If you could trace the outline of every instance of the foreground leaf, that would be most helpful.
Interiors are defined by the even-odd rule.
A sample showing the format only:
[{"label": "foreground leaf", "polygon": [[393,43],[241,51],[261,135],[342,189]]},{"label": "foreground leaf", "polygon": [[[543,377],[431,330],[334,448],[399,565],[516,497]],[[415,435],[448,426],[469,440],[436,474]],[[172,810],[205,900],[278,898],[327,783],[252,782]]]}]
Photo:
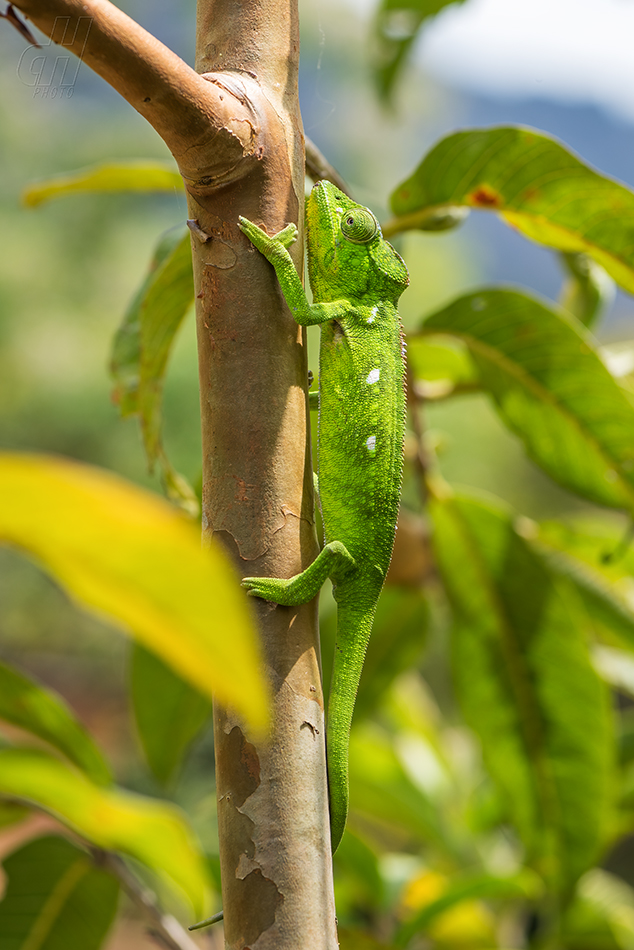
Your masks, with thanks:
[{"label": "foreground leaf", "polygon": [[393,191],[390,205],[397,218],[383,229],[386,236],[402,230],[424,226],[429,217],[457,207],[482,209],[496,212],[509,224],[533,240],[566,252],[587,253],[629,292],[634,292],[634,194],[627,188],[597,173],[553,138],[530,129],[518,127],[498,127],[489,129],[461,131],[444,138],[426,156],[413,174]]},{"label": "foreground leaf", "polygon": [[478,370],[482,387],[490,392],[505,423],[522,439],[530,457],[561,485],[597,503],[634,510],[634,407],[607,370],[594,348],[593,340],[575,320],[529,296],[508,290],[484,290],[462,296],[424,321],[422,334],[449,333],[465,343]]},{"label": "foreground leaf", "polygon": [[187,749],[211,713],[211,703],[176,674],[157,657],[137,644],[132,651],[131,672],[131,695],[138,732],[148,764],[159,782],[166,784],[177,770]]},{"label": "foreground leaf", "polygon": [[174,806],[117,789],[104,789],[93,784],[79,772],[43,752],[27,749],[0,749],[0,794],[29,801],[50,812],[92,844],[107,850],[120,851],[135,858],[154,870],[163,878],[180,889],[191,902],[195,913],[203,914],[208,883],[204,858],[183,814]]},{"label": "foreground leaf", "polygon": [[98,950],[110,927],[116,912],[119,888],[117,880],[107,872],[94,866],[88,854],[61,837],[48,836],[30,842],[3,861],[8,880],[7,888],[0,906],[0,945],[3,950]]},{"label": "foreground leaf", "polygon": [[162,396],[167,364],[181,324],[193,302],[194,296],[190,232],[177,227],[166,233],[157,246],[146,278],[130,306],[114,339],[110,368],[115,384],[112,397],[119,406],[122,415],[139,414],[148,464],[151,471],[158,460],[161,467],[168,495],[192,513],[197,514],[198,504],[192,489],[171,465],[162,444]]},{"label": "foreground leaf", "polygon": [[111,192],[134,191],[139,192],[154,191],[183,192],[183,182],[180,173],[169,163],[145,160],[101,163],[65,174],[60,174],[30,185],[23,191],[22,200],[27,206],[34,207],[54,198],[77,192]]},{"label": "foreground leaf", "polygon": [[22,547],[44,565],[82,604],[106,614],[209,698],[214,692],[219,701],[234,708],[255,727],[263,729],[267,721],[267,693],[261,669],[255,635],[246,600],[224,553],[214,543],[202,551],[197,530],[167,503],[109,473],[68,461],[38,456],[0,454],[0,540]]},{"label": "foreground leaf", "polygon": [[111,780],[110,770],[99,750],[83,727],[75,718],[62,699],[54,693],[40,686],[23,674],[0,662],[0,719],[20,727],[49,742],[98,784],[108,784]]},{"label": "foreground leaf", "polygon": [[460,497],[433,500],[430,508],[440,569],[455,611],[453,642],[455,686],[467,721],[480,737],[486,766],[505,799],[508,812],[523,841],[530,861],[554,889],[564,893],[595,860],[604,842],[611,807],[610,788],[614,745],[607,693],[593,667],[585,639],[583,615],[568,586],[563,585],[515,529],[509,512],[485,501]]}]

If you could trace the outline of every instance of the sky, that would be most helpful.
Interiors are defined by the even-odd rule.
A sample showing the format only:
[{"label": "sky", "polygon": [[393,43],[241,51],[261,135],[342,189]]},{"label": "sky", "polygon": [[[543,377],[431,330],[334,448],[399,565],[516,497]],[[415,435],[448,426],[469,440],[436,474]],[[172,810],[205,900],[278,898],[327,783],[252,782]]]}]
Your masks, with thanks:
[{"label": "sky", "polygon": [[548,97],[564,102],[591,103],[598,105],[634,123],[634,0],[468,0],[464,5],[448,7],[425,31],[417,51],[418,60],[432,76],[450,85],[499,96]]}]

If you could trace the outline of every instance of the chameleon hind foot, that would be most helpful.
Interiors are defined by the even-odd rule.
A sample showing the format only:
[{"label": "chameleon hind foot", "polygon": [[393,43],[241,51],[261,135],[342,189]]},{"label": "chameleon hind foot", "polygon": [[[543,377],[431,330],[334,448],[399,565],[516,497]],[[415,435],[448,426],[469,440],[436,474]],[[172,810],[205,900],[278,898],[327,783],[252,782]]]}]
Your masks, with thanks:
[{"label": "chameleon hind foot", "polygon": [[326,579],[334,575],[339,578],[348,574],[356,567],[355,562],[343,543],[335,541],[326,545],[317,557],[306,570],[289,579],[262,577],[248,577],[243,579],[242,584],[250,596],[258,597],[277,604],[288,606],[296,606],[308,602],[316,596]]}]

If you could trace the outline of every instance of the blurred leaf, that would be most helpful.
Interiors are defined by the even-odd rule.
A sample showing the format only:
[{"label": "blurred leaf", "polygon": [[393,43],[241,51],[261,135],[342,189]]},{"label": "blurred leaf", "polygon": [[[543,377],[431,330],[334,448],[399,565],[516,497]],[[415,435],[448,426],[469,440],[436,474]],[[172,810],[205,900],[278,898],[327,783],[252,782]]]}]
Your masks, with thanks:
[{"label": "blurred leaf", "polygon": [[108,931],[116,913],[119,888],[118,881],[109,873],[95,866],[88,854],[61,837],[46,836],[30,842],[4,860],[4,869],[8,877],[6,893],[0,905],[0,947],[4,950],[98,950]]},{"label": "blurred leaf", "polygon": [[561,253],[560,257],[567,274],[559,304],[587,327],[593,327],[605,311],[614,298],[614,284],[603,268],[597,264],[586,254]]},{"label": "blurred leaf", "polygon": [[416,391],[426,400],[443,398],[455,392],[469,392],[479,390],[481,386],[478,373],[466,346],[454,337],[439,334],[426,336],[418,334],[408,334],[407,343],[408,365],[412,374]]},{"label": "blurred leaf", "polygon": [[631,577],[634,572],[634,556],[630,548],[623,550],[623,533],[604,523],[600,526],[558,522],[543,522],[532,541],[553,569],[569,580],[576,588],[594,625],[595,635],[634,650],[634,610],[631,597]]},{"label": "blurred leaf", "polygon": [[[508,877],[493,876],[488,874],[473,874],[450,881],[442,876],[426,870],[421,877],[421,884],[425,885],[429,877],[442,882],[442,886],[431,891],[429,897],[423,900],[416,899],[415,885],[417,881],[410,882],[407,898],[410,905],[416,908],[416,913],[400,925],[393,942],[398,947],[405,947],[415,934],[428,932],[435,922],[448,911],[464,902],[471,906],[471,936],[475,938],[474,923],[477,918],[476,901],[483,899],[508,900],[531,900],[540,895],[541,883],[537,876],[527,871]],[[469,915],[464,921],[469,927]],[[485,936],[490,935],[485,927]]]},{"label": "blurred leaf", "polygon": [[563,946],[583,950],[630,950],[634,944],[634,892],[623,880],[601,869],[595,868],[584,875],[580,882],[574,899],[563,915],[561,937]]},{"label": "blurred leaf", "polygon": [[190,744],[211,714],[211,703],[176,674],[157,657],[136,644],[132,650],[131,667],[131,695],[138,732],[148,764],[159,782],[166,784],[178,768],[184,755]]},{"label": "blurred leaf", "polygon": [[350,746],[350,797],[351,811],[371,820],[400,846],[416,840],[426,843],[459,860],[462,856],[456,839],[437,806],[409,777],[395,751],[392,737],[377,727],[364,725],[352,730]]},{"label": "blurred leaf", "polygon": [[530,457],[555,480],[568,489],[601,504],[634,510],[634,408],[597,355],[592,338],[571,318],[526,295],[506,290],[483,290],[459,298],[424,321],[422,334],[441,332],[453,334],[467,345],[480,375],[481,385],[490,392],[504,422],[521,438]]},{"label": "blurred leaf", "polygon": [[402,230],[424,227],[429,217],[456,207],[477,208],[496,212],[509,224],[531,239],[562,251],[588,254],[629,292],[634,292],[634,195],[629,189],[595,172],[553,138],[533,130],[519,127],[498,127],[489,129],[461,131],[443,138],[427,155],[412,175],[393,192],[390,205],[397,218],[384,227],[385,237]]},{"label": "blurred leaf", "polygon": [[595,645],[592,653],[595,666],[603,678],[607,682],[614,688],[634,699],[634,658],[631,653],[609,647]]},{"label": "blurred leaf", "polygon": [[375,78],[381,98],[385,99],[389,98],[401,70],[423,24],[452,3],[464,3],[464,0],[383,0],[376,11],[374,68]]},{"label": "blurred leaf", "polygon": [[613,741],[607,692],[592,665],[585,639],[583,615],[568,585],[563,585],[515,529],[509,512],[488,502],[459,496],[431,502],[435,545],[441,572],[456,614],[453,633],[454,683],[467,721],[479,735],[487,768],[506,800],[506,806],[533,863],[552,888],[564,892],[592,864],[604,844],[610,812]]},{"label": "blurred leaf", "polygon": [[110,367],[114,381],[113,400],[119,405],[122,416],[139,413],[145,449],[150,469],[159,461],[168,496],[193,514],[198,513],[198,503],[193,489],[172,467],[163,448],[161,436],[162,420],[162,396],[167,362],[182,322],[193,302],[194,296],[190,233],[188,229],[176,228],[164,235],[157,246],[146,278],[130,306],[114,339]]},{"label": "blurred leaf", "polygon": [[[429,608],[423,591],[406,588],[387,586],[382,591],[367,651],[355,705],[355,723],[376,710],[382,696],[399,673],[415,664],[423,651],[429,620]],[[320,634],[322,649],[323,678],[326,690],[326,702],[329,693],[336,628],[336,611],[332,611],[320,622]]]},{"label": "blurred leaf", "polygon": [[27,749],[0,749],[0,794],[29,801],[50,812],[92,844],[107,850],[120,851],[135,858],[155,871],[170,883],[181,889],[191,902],[195,913],[203,915],[208,884],[204,858],[183,813],[173,805],[117,789],[104,789],[93,784],[81,773],[43,752]]},{"label": "blurred leaf", "polygon": [[256,728],[263,730],[268,719],[267,692],[260,664],[256,636],[245,597],[225,554],[212,542],[203,551],[197,530],[171,506],[158,497],[105,471],[57,458],[5,453],[0,458],[0,540],[17,545],[35,557],[84,605],[106,614],[112,620],[122,625],[125,631],[158,655],[207,697],[214,692],[219,701],[234,708]]},{"label": "blurred leaf", "polygon": [[37,684],[25,675],[0,662],[0,719],[22,728],[47,741],[61,752],[98,784],[108,784],[111,780],[111,773],[101,753],[84,728],[75,718],[61,697]]},{"label": "blurred leaf", "polygon": [[34,207],[54,198],[77,192],[121,192],[132,191],[139,192],[156,191],[183,192],[183,181],[181,176],[171,163],[146,160],[130,160],[126,161],[102,163],[72,172],[58,175],[30,185],[23,191],[22,200],[27,206]]},{"label": "blurred leaf", "polygon": [[0,801],[0,829],[5,828],[18,823],[26,819],[31,813],[30,809],[22,805],[15,802],[5,801]]}]

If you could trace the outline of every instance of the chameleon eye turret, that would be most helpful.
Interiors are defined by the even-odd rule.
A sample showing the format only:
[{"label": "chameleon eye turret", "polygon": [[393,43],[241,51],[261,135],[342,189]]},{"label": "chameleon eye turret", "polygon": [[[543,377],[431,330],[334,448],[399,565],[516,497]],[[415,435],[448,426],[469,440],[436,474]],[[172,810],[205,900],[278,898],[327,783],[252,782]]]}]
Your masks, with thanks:
[{"label": "chameleon eye turret", "polygon": [[373,239],[377,233],[379,228],[378,223],[372,212],[365,208],[355,208],[343,214],[340,223],[341,232],[346,239],[352,243],[361,244],[367,243]]}]

